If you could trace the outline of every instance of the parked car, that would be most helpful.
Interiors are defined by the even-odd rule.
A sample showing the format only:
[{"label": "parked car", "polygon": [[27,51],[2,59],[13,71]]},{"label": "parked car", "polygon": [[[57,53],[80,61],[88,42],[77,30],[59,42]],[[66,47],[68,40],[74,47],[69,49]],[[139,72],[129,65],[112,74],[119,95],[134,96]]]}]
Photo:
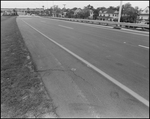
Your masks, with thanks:
[{"label": "parked car", "polygon": [[146,22],[145,23],[145,24],[149,24],[149,21],[148,21]]}]

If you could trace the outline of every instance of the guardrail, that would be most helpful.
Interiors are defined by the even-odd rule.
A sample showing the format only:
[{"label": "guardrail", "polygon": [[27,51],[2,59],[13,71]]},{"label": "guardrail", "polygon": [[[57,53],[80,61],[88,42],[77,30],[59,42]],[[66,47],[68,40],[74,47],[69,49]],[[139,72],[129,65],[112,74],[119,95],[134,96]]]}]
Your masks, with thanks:
[{"label": "guardrail", "polygon": [[82,19],[68,18],[54,17],[50,17],[53,19],[57,19],[70,21],[81,22],[90,23],[102,25],[109,26],[107,25],[112,26],[116,26],[120,25],[122,27],[126,27],[130,28],[128,27],[136,28],[140,28],[145,29],[145,28],[149,29],[149,25],[145,24],[135,23],[126,23],[122,22],[118,23],[119,22],[108,21],[94,20]]}]

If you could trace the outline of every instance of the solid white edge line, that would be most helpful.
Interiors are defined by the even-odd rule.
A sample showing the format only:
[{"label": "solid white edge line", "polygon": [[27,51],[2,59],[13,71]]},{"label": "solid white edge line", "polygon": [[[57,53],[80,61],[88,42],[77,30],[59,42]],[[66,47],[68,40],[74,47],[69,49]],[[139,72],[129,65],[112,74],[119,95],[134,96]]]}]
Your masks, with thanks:
[{"label": "solid white edge line", "polygon": [[74,53],[61,45],[44,34],[29,24],[23,20],[22,21],[24,22],[33,29],[35,30],[42,35],[48,39],[52,42],[60,47],[64,50],[71,54],[72,55],[76,58],[81,61],[85,64],[90,67],[97,72],[102,75],[109,80],[115,84],[128,93],[132,96],[136,98],[138,100],[144,104],[148,107],[149,107],[149,101],[148,101],[142,97],[141,96],[130,89],[113,78],[107,74],[96,67],[90,63]]},{"label": "solid white edge line", "polygon": [[149,47],[141,45],[138,45],[138,46],[149,49]]},{"label": "solid white edge line", "polygon": [[73,28],[61,25],[58,25],[58,26],[70,29],[74,29]]},{"label": "solid white edge line", "polygon": [[[84,23],[74,22],[62,20],[55,19],[51,19],[40,17],[41,18],[50,20],[54,20],[66,22],[77,24],[80,24],[90,26],[96,28],[100,28],[105,29],[117,31],[125,33],[134,34],[138,35],[145,36],[149,37],[149,34],[146,34],[136,33],[136,31],[130,32],[127,31],[122,29],[121,30],[113,29],[113,27],[107,26],[100,26],[96,25],[98,26],[95,25],[95,26],[91,24]],[[108,28],[107,29],[107,27],[108,27]],[[110,28],[111,28],[112,29],[110,29]]]},{"label": "solid white edge line", "polygon": [[139,31],[134,30],[130,29],[128,29],[122,28],[122,30],[134,32],[146,34],[147,35],[148,34],[149,36],[149,32]]}]

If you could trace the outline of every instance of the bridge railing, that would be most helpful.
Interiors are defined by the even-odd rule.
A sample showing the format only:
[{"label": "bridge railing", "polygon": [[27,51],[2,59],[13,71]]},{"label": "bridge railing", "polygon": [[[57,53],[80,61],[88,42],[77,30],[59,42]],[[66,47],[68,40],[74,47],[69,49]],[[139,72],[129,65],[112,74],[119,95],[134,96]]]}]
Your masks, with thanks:
[{"label": "bridge railing", "polygon": [[70,21],[81,22],[90,23],[104,25],[108,26],[106,25],[111,26],[116,26],[120,25],[122,27],[127,27],[140,28],[144,28],[142,29],[147,28],[149,29],[149,25],[147,24],[133,23],[128,23],[120,22],[120,23],[112,21],[107,21],[95,20],[83,19],[69,18],[54,17],[50,17],[53,19],[57,19]]}]

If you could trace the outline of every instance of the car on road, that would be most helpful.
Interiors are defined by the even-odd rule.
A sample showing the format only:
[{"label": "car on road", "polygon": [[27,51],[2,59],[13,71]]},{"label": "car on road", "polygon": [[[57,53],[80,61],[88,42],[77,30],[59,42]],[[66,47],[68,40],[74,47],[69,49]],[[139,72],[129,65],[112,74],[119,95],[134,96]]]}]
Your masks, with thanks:
[{"label": "car on road", "polygon": [[35,16],[35,14],[30,14],[33,16]]},{"label": "car on road", "polygon": [[149,21],[148,21],[146,22],[145,23],[145,24],[149,24]]}]

